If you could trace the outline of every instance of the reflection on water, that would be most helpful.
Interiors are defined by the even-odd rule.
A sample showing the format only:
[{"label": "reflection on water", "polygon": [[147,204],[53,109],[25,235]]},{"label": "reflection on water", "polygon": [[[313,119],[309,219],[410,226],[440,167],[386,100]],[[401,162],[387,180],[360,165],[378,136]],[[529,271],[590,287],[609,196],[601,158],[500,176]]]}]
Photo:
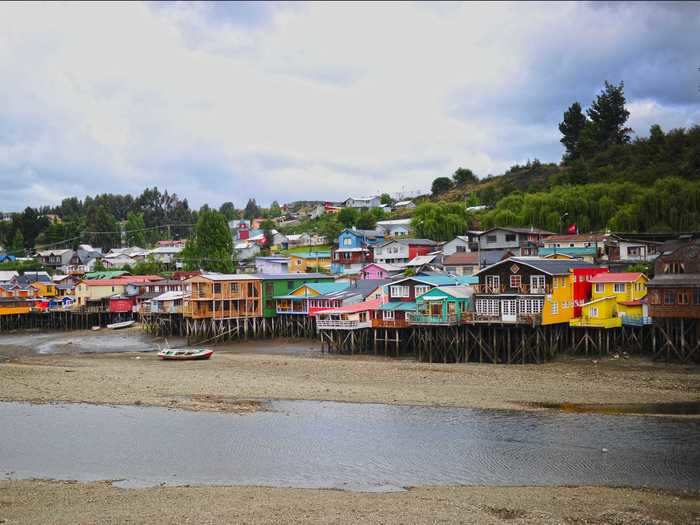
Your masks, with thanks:
[{"label": "reflection on water", "polygon": [[534,413],[304,401],[273,402],[273,411],[244,415],[186,412],[155,408],[0,403],[0,473],[14,478],[101,479],[123,479],[127,485],[178,484],[227,484],[382,490],[419,485],[462,484],[508,485],[571,485],[594,484],[689,488],[700,488],[700,421],[651,418],[630,416],[623,418],[592,414]]}]

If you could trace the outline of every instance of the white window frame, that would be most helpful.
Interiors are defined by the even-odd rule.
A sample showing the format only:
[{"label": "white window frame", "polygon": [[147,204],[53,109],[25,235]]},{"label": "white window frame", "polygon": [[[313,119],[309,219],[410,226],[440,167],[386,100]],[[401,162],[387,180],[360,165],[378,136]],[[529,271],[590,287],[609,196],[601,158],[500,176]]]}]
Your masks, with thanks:
[{"label": "white window frame", "polygon": [[596,307],[591,307],[589,310],[589,317],[596,318],[598,317],[598,308]]},{"label": "white window frame", "polygon": [[537,275],[530,275],[530,288],[531,294],[535,290],[540,290],[544,292],[546,288],[546,279],[544,275],[539,274]]},{"label": "white window frame", "polygon": [[396,285],[390,287],[390,294],[392,297],[403,298],[410,298],[410,287],[403,285]]},{"label": "white window frame", "polygon": [[346,237],[345,239],[344,237],[343,244],[345,246],[351,246],[352,244],[352,240],[350,237]]},{"label": "white window frame", "polygon": [[595,293],[604,293],[605,288],[605,284],[603,283],[596,283],[595,286]]},{"label": "white window frame", "polygon": [[[519,289],[522,287],[522,276],[520,275],[510,275],[509,282],[510,288]],[[514,282],[518,282],[515,285]]]},{"label": "white window frame", "polygon": [[489,291],[493,291],[494,290],[498,292],[500,291],[500,275],[486,275],[486,286]]},{"label": "white window frame", "polygon": [[426,285],[416,285],[415,288],[415,296],[418,297],[423,294],[428,292],[431,288],[430,286]]},{"label": "white window frame", "polygon": [[554,315],[558,315],[559,313],[559,306],[558,302],[551,302],[551,314]]},{"label": "white window frame", "polygon": [[624,293],[625,291],[625,283],[614,283],[614,292],[617,293]]},{"label": "white window frame", "polygon": [[394,310],[383,310],[382,315],[382,319],[385,320],[395,320],[395,314]]}]

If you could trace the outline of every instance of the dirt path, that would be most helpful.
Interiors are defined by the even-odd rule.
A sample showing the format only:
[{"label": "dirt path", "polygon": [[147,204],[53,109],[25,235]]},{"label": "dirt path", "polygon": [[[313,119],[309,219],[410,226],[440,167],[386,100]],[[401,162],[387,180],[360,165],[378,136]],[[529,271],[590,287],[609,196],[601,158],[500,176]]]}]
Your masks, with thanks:
[{"label": "dirt path", "polygon": [[591,487],[446,487],[416,488],[401,493],[355,493],[327,490],[280,489],[253,487],[169,487],[127,490],[116,488],[106,482],[89,484],[33,481],[0,481],[0,522],[9,524],[140,523],[159,524],[182,523],[212,524],[221,523],[353,523],[415,524],[454,523],[481,524],[520,523],[555,524],[685,524],[700,523],[700,501],[697,493],[663,493],[658,491]]}]

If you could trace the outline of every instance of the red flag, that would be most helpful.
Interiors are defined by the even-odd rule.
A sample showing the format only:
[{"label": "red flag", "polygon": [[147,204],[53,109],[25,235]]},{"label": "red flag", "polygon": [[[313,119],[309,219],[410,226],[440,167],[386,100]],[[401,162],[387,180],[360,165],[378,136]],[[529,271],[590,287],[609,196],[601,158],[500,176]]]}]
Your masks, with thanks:
[{"label": "red flag", "polygon": [[567,231],[568,234],[576,234],[577,232],[577,227],[575,223],[570,225],[569,224]]}]

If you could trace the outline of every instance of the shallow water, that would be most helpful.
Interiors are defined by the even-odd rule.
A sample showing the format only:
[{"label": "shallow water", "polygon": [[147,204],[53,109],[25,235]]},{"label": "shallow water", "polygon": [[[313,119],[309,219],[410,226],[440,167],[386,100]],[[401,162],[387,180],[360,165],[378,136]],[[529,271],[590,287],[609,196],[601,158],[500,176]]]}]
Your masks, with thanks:
[{"label": "shallow water", "polygon": [[46,478],[87,480],[114,479],[129,487],[164,484],[215,484],[348,489],[353,490],[398,490],[405,486],[459,484],[498,485],[572,485],[591,484],[645,486],[682,489],[700,487],[700,421],[590,414],[537,413],[307,401],[272,402],[271,411],[245,415],[177,411],[161,408],[78,405],[33,405],[25,403],[0,403],[0,475],[11,478]]}]

